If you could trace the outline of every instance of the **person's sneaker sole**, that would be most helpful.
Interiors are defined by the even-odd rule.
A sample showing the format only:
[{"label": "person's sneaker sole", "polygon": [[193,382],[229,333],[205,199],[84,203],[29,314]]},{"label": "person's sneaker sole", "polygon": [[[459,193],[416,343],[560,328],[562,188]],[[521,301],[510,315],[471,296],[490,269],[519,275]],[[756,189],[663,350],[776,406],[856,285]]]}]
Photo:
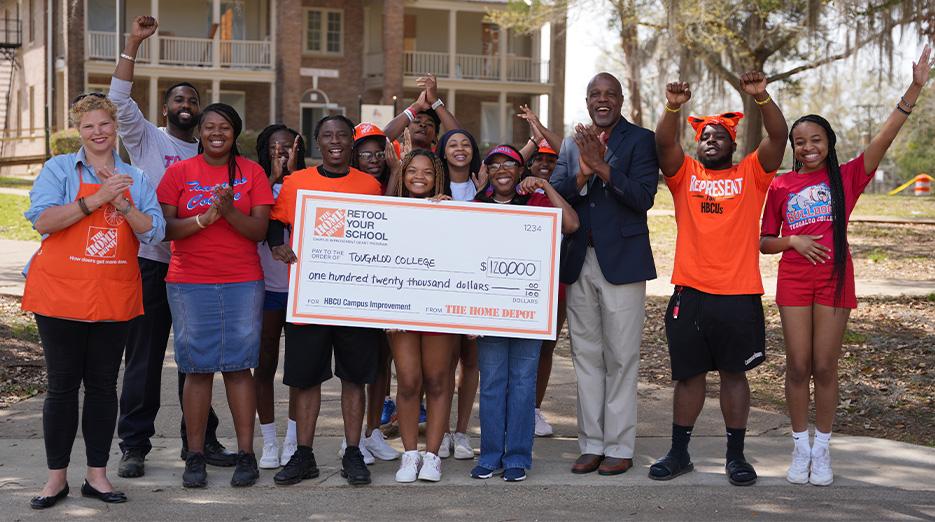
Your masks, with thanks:
[{"label": "person's sneaker sole", "polygon": [[207,484],[206,480],[204,481],[187,481],[183,480],[183,487],[192,489],[205,488]]},{"label": "person's sneaker sole", "polygon": [[824,487],[829,486],[833,483],[833,476],[830,480],[824,481],[813,481],[810,476],[807,482],[812,485],[820,487]]},{"label": "person's sneaker sole", "polygon": [[145,475],[145,468],[144,464],[140,464],[138,468],[135,467],[131,469],[125,469],[122,464],[118,469],[118,476],[122,478],[137,478],[141,477]]},{"label": "person's sneaker sole", "polygon": [[249,487],[254,485],[257,481],[259,477],[258,476],[246,481],[236,481],[232,479],[230,483],[232,487]]},{"label": "person's sneaker sole", "polygon": [[261,469],[276,469],[280,467],[280,460],[278,457],[275,462],[269,461],[265,462],[261,459],[258,463],[258,467]]},{"label": "person's sneaker sole", "polygon": [[293,485],[305,480],[317,478],[321,475],[319,470],[313,470],[307,474],[300,477],[293,478],[287,479],[278,479],[274,476],[274,483],[277,485]]},{"label": "person's sneaker sole", "polygon": [[341,476],[347,480],[348,484],[354,486],[371,484],[371,478],[365,478],[367,479],[359,478],[353,478],[349,477],[347,473],[343,469],[341,472]]},{"label": "person's sneaker sole", "polygon": [[791,476],[787,472],[786,479],[788,483],[799,485],[809,484],[809,478],[807,474],[800,478]]}]

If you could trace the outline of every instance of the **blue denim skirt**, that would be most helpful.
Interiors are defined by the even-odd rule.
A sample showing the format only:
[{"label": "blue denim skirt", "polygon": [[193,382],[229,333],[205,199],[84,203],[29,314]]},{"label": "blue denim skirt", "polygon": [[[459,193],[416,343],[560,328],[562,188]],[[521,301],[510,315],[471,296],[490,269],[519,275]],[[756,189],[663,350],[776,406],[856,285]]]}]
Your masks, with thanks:
[{"label": "blue denim skirt", "polygon": [[175,359],[180,373],[202,373],[229,372],[256,368],[258,364],[264,295],[264,282],[260,280],[251,282],[214,284],[167,283],[167,293],[173,321]]}]

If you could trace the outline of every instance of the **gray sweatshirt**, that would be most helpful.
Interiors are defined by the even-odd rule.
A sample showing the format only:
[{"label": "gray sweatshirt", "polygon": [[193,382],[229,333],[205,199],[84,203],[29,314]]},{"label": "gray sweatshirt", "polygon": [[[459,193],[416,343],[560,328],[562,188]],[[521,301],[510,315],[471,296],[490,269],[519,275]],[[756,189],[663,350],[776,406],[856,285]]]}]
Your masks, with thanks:
[{"label": "gray sweatshirt", "polygon": [[[158,127],[146,119],[136,103],[131,97],[132,83],[112,76],[109,97],[118,109],[118,133],[130,156],[132,165],[142,170],[154,186],[158,187],[166,169],[175,162],[191,158],[197,154],[198,144],[186,142],[170,135],[164,127]],[[140,244],[139,256],[151,260],[166,263],[170,261],[170,250],[168,241],[154,245]]]}]

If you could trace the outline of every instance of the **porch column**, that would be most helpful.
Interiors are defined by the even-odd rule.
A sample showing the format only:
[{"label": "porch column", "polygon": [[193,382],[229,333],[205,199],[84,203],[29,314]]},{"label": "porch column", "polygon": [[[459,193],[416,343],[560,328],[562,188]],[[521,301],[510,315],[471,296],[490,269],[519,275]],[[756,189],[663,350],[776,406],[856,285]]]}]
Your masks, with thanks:
[{"label": "porch column", "polygon": [[220,102],[220,79],[213,79],[212,82],[211,94],[212,92],[211,101],[212,103],[216,103]]},{"label": "porch column", "polygon": [[390,103],[395,96],[403,102],[403,64],[404,58],[403,39],[404,15],[405,5],[403,0],[383,0],[383,55],[384,67],[382,97],[382,103]]},{"label": "porch column", "polygon": [[158,85],[158,76],[154,75],[149,77],[149,104],[148,111],[149,115],[148,117],[149,121],[158,126],[160,126],[160,122],[159,101],[160,101]]},{"label": "porch column", "polygon": [[[212,0],[212,23],[215,29],[212,41],[212,64],[214,68],[219,68],[220,66],[220,0]],[[214,92],[218,92],[216,88]]]},{"label": "porch column", "polygon": [[[149,40],[149,51],[150,63],[153,65],[158,65],[160,61],[161,48],[158,28],[157,31]],[[150,13],[158,22],[159,18],[159,0],[151,0]]]},{"label": "porch column", "polygon": [[508,76],[507,71],[507,53],[508,45],[507,47],[508,30],[500,26],[498,39],[499,48],[500,70],[500,81],[507,81]]},{"label": "porch column", "polygon": [[[455,115],[456,107],[456,89],[448,89],[447,91],[446,98],[443,100],[449,112]],[[450,128],[445,130],[451,130]]]},{"label": "porch column", "polygon": [[498,105],[499,127],[499,143],[509,143],[512,141],[512,137],[507,135],[507,96],[505,91],[501,91],[499,94]]},{"label": "porch column", "polygon": [[[273,39],[273,35],[277,34],[277,27],[278,23],[277,12],[277,0],[269,0],[269,26],[270,28],[266,40],[269,46],[270,63],[270,67],[274,72],[276,69],[276,55],[277,47]],[[271,123],[275,123],[275,106],[271,101]],[[275,92],[275,88],[271,87],[271,91]]]},{"label": "porch column", "polygon": [[448,61],[448,78],[455,78],[459,76],[457,73],[457,59],[456,55],[457,51],[457,11],[454,10],[449,11],[448,32],[449,36],[448,43],[449,60]]},{"label": "porch column", "polygon": [[276,123],[276,116],[277,112],[276,107],[277,102],[276,95],[276,82],[274,81],[269,84],[269,124],[271,125]]}]

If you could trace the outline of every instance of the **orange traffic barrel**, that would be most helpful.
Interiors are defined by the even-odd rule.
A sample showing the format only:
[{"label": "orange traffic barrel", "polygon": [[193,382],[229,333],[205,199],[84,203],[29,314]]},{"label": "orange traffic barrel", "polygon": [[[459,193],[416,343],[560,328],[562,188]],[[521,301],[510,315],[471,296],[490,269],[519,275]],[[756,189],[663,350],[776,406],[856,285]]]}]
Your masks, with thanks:
[{"label": "orange traffic barrel", "polygon": [[931,183],[930,179],[926,176],[918,176],[915,181],[914,188],[914,195],[919,196],[929,196],[931,188]]}]

